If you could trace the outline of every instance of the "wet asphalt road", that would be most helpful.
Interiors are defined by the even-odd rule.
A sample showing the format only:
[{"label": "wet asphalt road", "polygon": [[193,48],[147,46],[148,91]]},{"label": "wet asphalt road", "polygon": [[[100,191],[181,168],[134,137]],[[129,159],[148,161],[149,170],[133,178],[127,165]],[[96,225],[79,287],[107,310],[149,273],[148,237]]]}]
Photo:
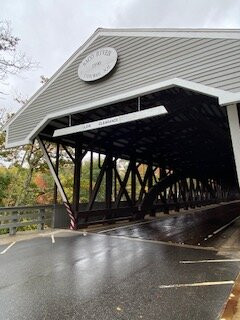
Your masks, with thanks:
[{"label": "wet asphalt road", "polygon": [[221,228],[240,216],[240,202],[236,202],[227,204],[212,208],[206,209],[206,208],[199,211],[189,213],[179,214],[177,216],[164,218],[159,220],[155,220],[151,222],[147,222],[141,223],[131,226],[110,229],[109,231],[105,231],[104,234],[118,236],[153,240],[193,245],[212,246],[217,243],[217,239],[220,234]]},{"label": "wet asphalt road", "polygon": [[[89,234],[85,236],[79,233],[69,232],[55,234],[55,243],[51,242],[51,237],[42,237],[16,243],[4,254],[0,255],[0,320],[62,319],[131,320],[140,319],[153,320],[157,319],[170,320],[210,320],[219,319],[224,304],[231,290],[232,285],[223,285],[181,288],[158,288],[163,285],[234,280],[239,272],[240,263],[236,262],[185,264],[178,263],[182,260],[220,259],[215,251],[171,246],[159,243],[154,243],[132,239],[117,238],[105,235]],[[5,249],[6,245],[0,247],[0,252]]]}]

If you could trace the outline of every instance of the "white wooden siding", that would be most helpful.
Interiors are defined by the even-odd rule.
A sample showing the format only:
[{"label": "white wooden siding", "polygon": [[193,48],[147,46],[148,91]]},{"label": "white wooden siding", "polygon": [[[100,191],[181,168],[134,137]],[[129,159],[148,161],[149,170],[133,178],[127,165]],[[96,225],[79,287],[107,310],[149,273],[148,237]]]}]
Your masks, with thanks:
[{"label": "white wooden siding", "polygon": [[[149,84],[174,78],[179,78],[187,80],[232,92],[240,92],[240,40],[234,39],[212,39],[164,37],[108,36],[99,36],[58,78],[9,125],[8,139],[8,143],[12,143],[25,140],[28,135],[47,114],[60,110],[66,110],[71,107],[84,103],[112,96],[128,90],[141,87]],[[100,47],[105,47],[108,46],[113,47],[117,50],[119,57],[116,68],[110,75],[97,82],[89,84],[82,81],[78,78],[77,70],[79,64],[88,53]]]}]

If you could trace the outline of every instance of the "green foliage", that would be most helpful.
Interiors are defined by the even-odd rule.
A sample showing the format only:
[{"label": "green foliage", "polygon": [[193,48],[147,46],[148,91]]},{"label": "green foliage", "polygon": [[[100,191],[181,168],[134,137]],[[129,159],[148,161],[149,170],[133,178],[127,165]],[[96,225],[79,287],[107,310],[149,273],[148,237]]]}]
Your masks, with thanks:
[{"label": "green foliage", "polygon": [[0,168],[0,206],[4,206],[3,199],[7,198],[7,192],[9,185],[11,181],[11,177],[8,171],[4,170],[3,169],[5,168]]},{"label": "green foliage", "polygon": [[[4,166],[0,167],[0,206],[30,205],[41,204],[49,204],[53,203],[53,195],[54,181],[48,169],[45,165],[36,165],[32,171],[30,182],[26,185],[27,178],[29,177],[29,167],[20,166],[15,163],[8,168]],[[64,163],[62,159],[59,175],[70,202],[72,201],[73,179],[73,165],[67,161]],[[81,170],[81,189],[80,194],[82,203],[89,201],[89,192],[90,184],[89,180],[90,162],[91,161],[87,160],[83,162]],[[100,170],[98,166],[98,160],[94,158],[93,165],[93,188],[97,180]],[[97,199],[97,201],[104,201],[105,194],[104,177],[103,182],[100,187]],[[19,202],[20,195],[22,195],[21,199]]]},{"label": "green foliage", "polygon": [[[90,162],[89,160],[83,162],[81,173],[81,188],[80,192],[81,202],[84,203],[88,202],[89,198],[89,193],[90,183],[89,179],[90,171]],[[93,173],[92,171],[93,179],[93,187],[92,185],[93,188],[97,180],[97,178],[100,172],[100,169],[98,165],[98,160],[94,158],[93,163]],[[104,183],[102,183],[99,189],[99,192],[96,199],[98,201],[104,201],[105,194]]]}]

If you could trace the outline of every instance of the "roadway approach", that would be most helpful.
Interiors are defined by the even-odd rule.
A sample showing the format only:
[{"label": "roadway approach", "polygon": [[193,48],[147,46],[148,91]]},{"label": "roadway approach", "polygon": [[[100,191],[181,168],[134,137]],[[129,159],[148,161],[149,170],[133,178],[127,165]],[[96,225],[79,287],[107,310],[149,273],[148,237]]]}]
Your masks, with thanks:
[{"label": "roadway approach", "polygon": [[[147,221],[119,227],[114,225],[107,230],[81,231],[60,230],[42,233],[28,240],[15,242],[13,237],[6,243],[0,245],[0,320],[60,319],[135,320],[139,319],[154,320],[160,319],[169,320],[211,320],[222,319],[222,314],[240,270],[240,258],[239,251],[226,254],[210,246],[217,239],[236,232],[239,240],[238,209],[233,215],[234,205],[230,203],[230,207],[226,206],[231,214],[223,216],[214,227],[220,231],[214,234],[213,230],[206,230],[205,239],[210,231],[213,236],[204,241],[200,219],[201,215],[205,222],[213,219],[214,211],[212,207],[204,212],[194,210],[190,213]],[[175,240],[169,236],[173,221],[178,226],[179,234],[190,234],[191,244],[182,244],[183,238],[178,238],[180,243],[170,243]],[[162,233],[160,224],[169,238],[164,243],[158,235]],[[194,232],[189,233],[189,228],[195,230],[195,245],[192,237]],[[203,240],[199,247],[196,243]],[[184,242],[188,243],[186,235]]]},{"label": "roadway approach", "polygon": [[[102,319],[107,320],[122,319],[163,319],[202,320],[221,319],[223,309],[239,272],[239,259],[212,248],[217,238],[226,231],[227,226],[237,222],[240,209],[238,204],[219,207],[216,211],[204,210],[184,216],[161,218],[124,228],[116,229],[118,220],[142,220],[146,214],[153,216],[159,212],[175,211],[240,199],[240,152],[239,148],[240,132],[239,120],[240,108],[239,61],[240,31],[224,29],[98,29],[6,124],[3,129],[6,133],[6,148],[28,145],[37,142],[54,180],[54,204],[63,203],[63,215],[58,214],[62,229],[70,225],[75,232],[63,231],[19,242],[11,238],[10,244],[0,245],[0,316],[3,320],[26,319]],[[72,194],[66,192],[61,176],[62,156],[69,161],[73,173]],[[116,222],[110,229],[82,232],[78,229],[100,223],[105,224]],[[89,184],[85,195],[86,181],[80,173],[87,157],[88,159]],[[125,164],[120,166],[122,159]]]}]

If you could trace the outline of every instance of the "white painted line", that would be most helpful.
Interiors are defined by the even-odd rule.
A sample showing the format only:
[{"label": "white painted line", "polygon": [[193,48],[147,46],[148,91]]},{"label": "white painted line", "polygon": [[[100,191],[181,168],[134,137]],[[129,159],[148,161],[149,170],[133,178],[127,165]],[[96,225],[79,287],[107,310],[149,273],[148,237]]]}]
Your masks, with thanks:
[{"label": "white painted line", "polygon": [[51,235],[52,243],[55,243],[55,239],[53,234]]},{"label": "white painted line", "polygon": [[160,285],[159,288],[173,288],[190,287],[207,286],[225,285],[235,284],[234,283],[234,281],[218,281],[216,282],[207,282],[197,283],[185,284],[181,284],[165,285]]},{"label": "white painted line", "polygon": [[128,228],[139,225],[147,224],[152,222],[159,221],[158,219],[152,219],[154,220],[150,220],[146,221],[133,224],[130,224],[125,226],[121,226],[110,229],[108,229],[97,232],[98,234],[103,233],[105,233],[109,231],[112,231],[124,228]]},{"label": "white painted line", "polygon": [[223,230],[233,223],[235,221],[240,218],[240,216],[236,218],[231,221],[225,225],[213,232],[214,236],[215,235]]},{"label": "white painted line", "polygon": [[3,254],[7,252],[16,242],[17,241],[13,242],[4,250],[0,253],[1,254]]},{"label": "white painted line", "polygon": [[240,259],[217,259],[219,260],[215,259],[216,260],[212,259],[214,260],[204,260],[192,261],[182,260],[184,261],[179,261],[180,264],[190,264],[205,263],[214,263],[229,262],[240,262]]}]

